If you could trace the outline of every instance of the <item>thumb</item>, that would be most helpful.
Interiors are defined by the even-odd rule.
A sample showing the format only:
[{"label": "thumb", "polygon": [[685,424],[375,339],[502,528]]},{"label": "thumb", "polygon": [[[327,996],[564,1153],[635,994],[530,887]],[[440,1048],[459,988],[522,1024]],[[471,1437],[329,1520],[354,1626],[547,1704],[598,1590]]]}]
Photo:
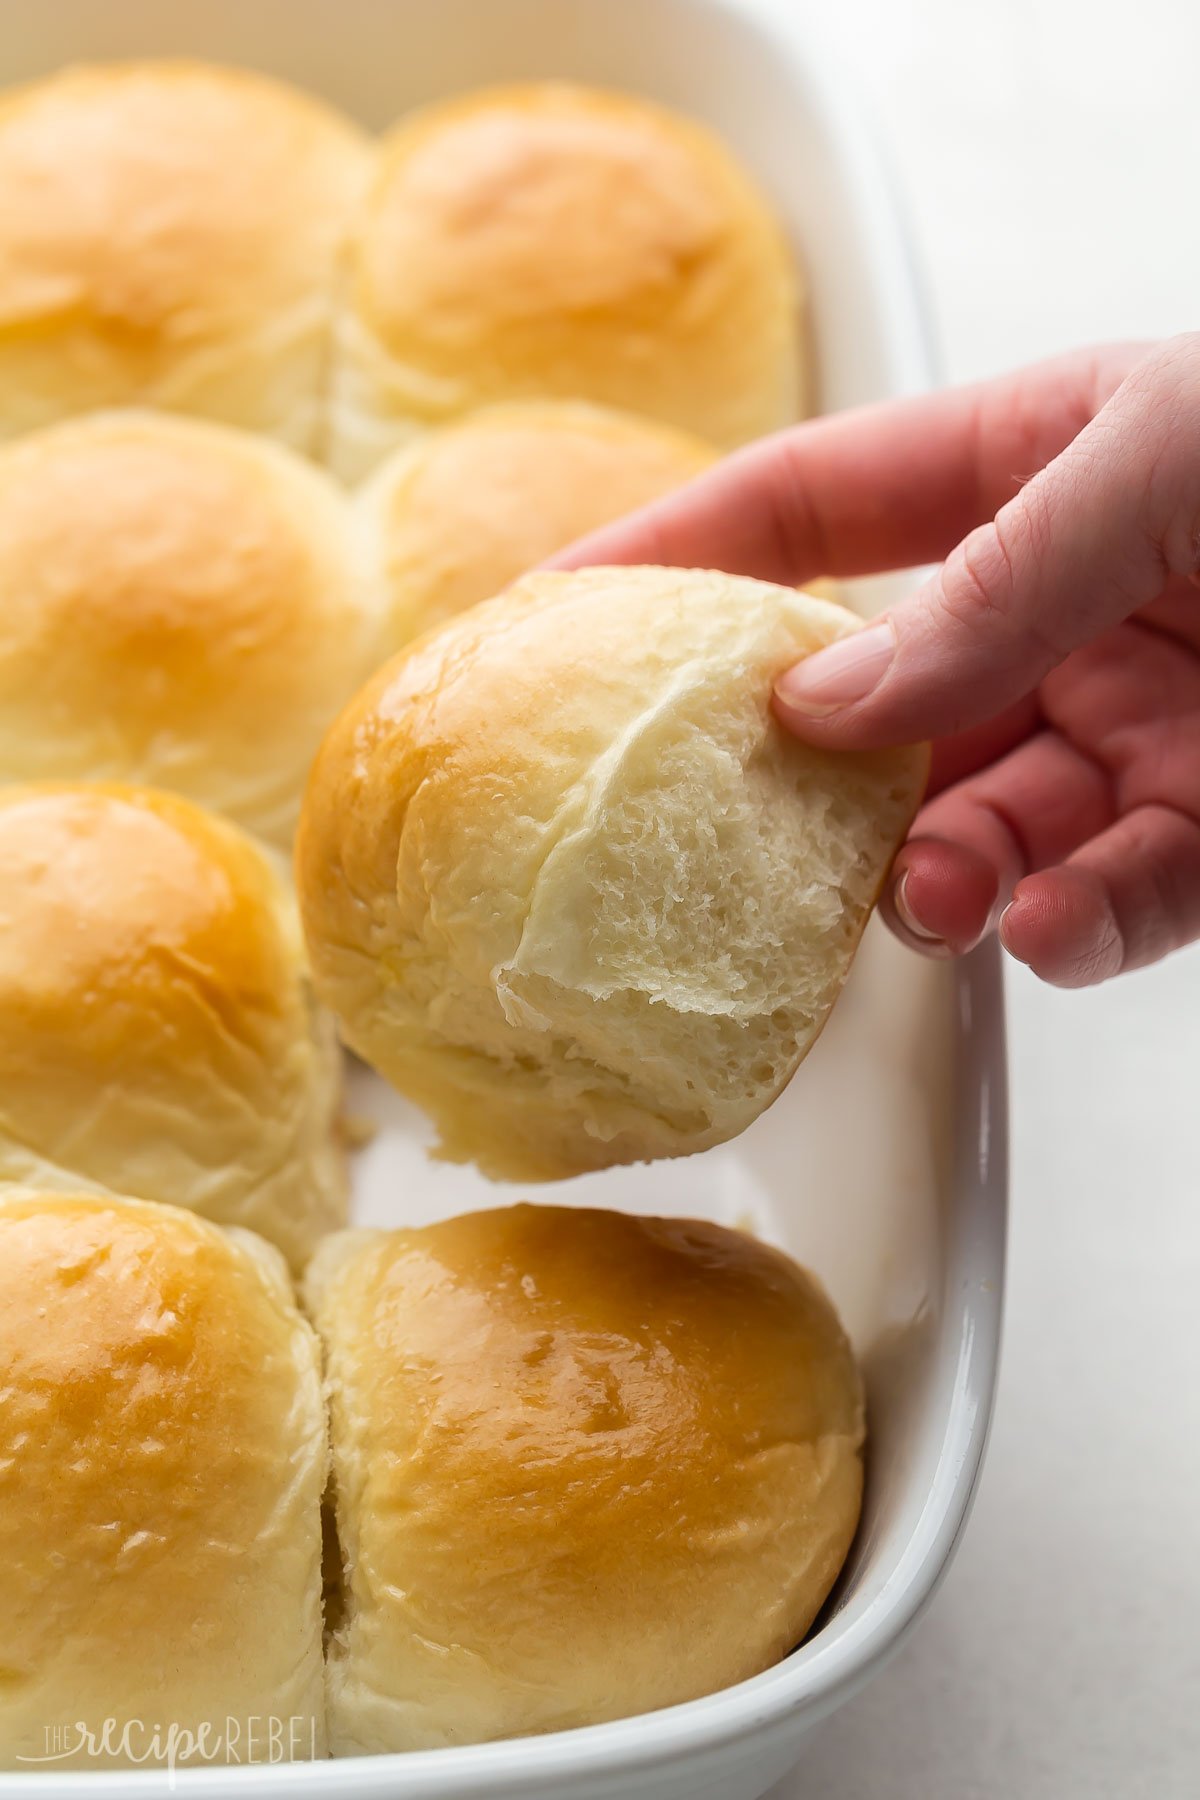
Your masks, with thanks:
[{"label": "thumb", "polygon": [[918,593],[863,630],[794,666],[776,684],[775,706],[781,722],[805,739],[833,747],[864,748],[948,735],[982,723],[1027,694],[1068,654],[1158,596],[1169,574],[1196,575],[1200,552],[1200,334],[1168,342],[1137,367],[1087,427],[988,524],[971,533]]}]

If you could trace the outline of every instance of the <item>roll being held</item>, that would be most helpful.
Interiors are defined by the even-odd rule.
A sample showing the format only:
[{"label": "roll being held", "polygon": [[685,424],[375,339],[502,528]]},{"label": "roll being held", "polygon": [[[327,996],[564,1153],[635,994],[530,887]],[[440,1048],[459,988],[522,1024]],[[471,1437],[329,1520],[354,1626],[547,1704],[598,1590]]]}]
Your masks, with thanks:
[{"label": "roll being held", "polygon": [[265,1759],[271,1720],[296,1757],[324,1754],[320,1505],[328,1460],[318,1347],[298,1309],[279,1253],[248,1233],[226,1233],[176,1208],[76,1195],[0,1195],[0,1612],[4,1620],[4,1679],[0,1684],[0,1768],[163,1765],[171,1729],[174,1760],[240,1762]]},{"label": "roll being held", "polygon": [[171,788],[228,817],[288,853],[310,761],[326,727],[378,661],[374,606],[355,573],[344,498],[326,476],[279,447],[221,427],[145,412],[116,412],[73,421],[0,449],[0,780],[111,778]]},{"label": "roll being held", "polygon": [[241,834],[176,797],[144,790],[82,786],[12,789],[0,793],[0,1184],[124,1195],[186,1207],[221,1223],[250,1226],[277,1244],[299,1268],[321,1234],[346,1222],[347,1178],[335,1131],[341,1072],[332,1023],[311,998],[293,902],[262,854]]},{"label": "roll being held", "polygon": [[313,768],[297,843],[297,885],[318,990],[339,1015],[348,1043],[434,1115],[446,1157],[476,1160],[489,1175],[527,1180],[702,1149],[736,1135],[777,1096],[819,1032],[841,986],[888,866],[920,800],[928,758],[923,748],[846,755],[814,750],[785,735],[769,713],[773,680],[788,664],[859,626],[849,611],[792,590],[710,572],[628,567],[531,576],[402,653],[375,676],[331,730]]},{"label": "roll being held", "polygon": [[830,1303],[803,1269],[747,1235],[707,1223],[522,1205],[401,1232],[352,1232],[327,1240],[307,1277],[308,1302],[325,1345],[343,1587],[328,1653],[329,1726],[334,1754],[412,1750],[584,1726],[692,1699],[764,1670],[801,1640],[831,1587],[855,1532],[862,1484],[863,1397],[853,1358]]},{"label": "roll being held", "polygon": [[649,419],[575,401],[548,401],[489,407],[459,423],[428,434],[387,460],[355,500],[355,517],[362,544],[362,562],[375,586],[386,655],[469,607],[496,594],[516,578],[584,534],[662,496],[710,467],[717,454],[696,438]]},{"label": "roll being held", "polygon": [[376,171],[351,247],[344,301],[339,311],[330,422],[331,464],[354,479],[399,442],[488,403],[541,397],[582,398],[659,417],[725,449],[790,422],[803,407],[801,280],[766,200],[720,140],[698,123],[637,98],[556,82],[486,90],[423,109],[384,138]]},{"label": "roll being held", "polygon": [[372,167],[372,147],[351,123],[308,95],[256,74],[187,62],[144,62],[70,69],[4,97],[0,113],[0,437],[28,431],[70,414],[116,405],[142,404],[199,414],[270,434],[309,454],[320,448],[331,317],[338,266]]}]

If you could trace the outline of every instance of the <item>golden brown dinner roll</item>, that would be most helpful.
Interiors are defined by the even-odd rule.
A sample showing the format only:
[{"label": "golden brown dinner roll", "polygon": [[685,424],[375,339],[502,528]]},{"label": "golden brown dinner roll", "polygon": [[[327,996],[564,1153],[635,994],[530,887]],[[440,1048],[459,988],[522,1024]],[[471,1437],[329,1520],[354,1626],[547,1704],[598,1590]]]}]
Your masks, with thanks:
[{"label": "golden brown dinner roll", "polygon": [[557,83],[487,90],[429,108],[401,123],[387,139],[351,251],[346,303],[338,315],[330,452],[339,471],[354,477],[411,434],[492,401],[543,396],[581,397],[665,419],[725,448],[789,422],[801,404],[799,282],[791,256],[766,202],[722,144],[702,126],[641,99]]},{"label": "golden brown dinner roll", "polygon": [[[54,1768],[164,1761],[171,1726],[176,1762],[266,1760],[271,1720],[300,1757],[324,1753],[320,1505],[328,1454],[314,1333],[299,1316],[279,1254],[248,1233],[227,1234],[175,1208],[95,1197],[32,1194],[0,1196],[0,1600],[5,1624],[0,1706],[0,1768],[48,1759]],[[206,1752],[194,1754],[207,1724]]]},{"label": "golden brown dinner roll", "polygon": [[123,1194],[185,1206],[221,1223],[248,1225],[273,1241],[299,1267],[321,1233],[346,1222],[346,1177],[333,1134],[341,1074],[331,1025],[311,999],[291,899],[261,853],[237,831],[171,795],[99,785],[11,789],[0,792],[0,1184]]},{"label": "golden brown dinner roll", "polygon": [[252,73],[188,63],[145,63],[72,69],[6,96],[0,108],[0,435],[11,435],[87,409],[136,402],[201,414],[272,434],[307,452],[318,448],[333,291],[339,264],[372,161],[367,142],[349,122],[306,95]]},{"label": "golden brown dinner roll", "polygon": [[852,1355],[830,1304],[812,1279],[780,1252],[714,1224],[521,1204],[406,1232],[351,1232],[326,1241],[308,1277],[308,1299],[325,1344],[343,1591],[328,1654],[328,1722],[335,1755],[426,1748],[582,1726],[698,1697],[765,1669],[802,1639],[831,1587],[855,1532],[861,1494],[862,1391]]},{"label": "golden brown dinner roll", "polygon": [[347,1042],[435,1116],[444,1154],[509,1179],[553,1178],[615,1163],[697,1151],[737,1134],[776,1097],[817,1035],[842,983],[893,853],[919,803],[927,760],[922,748],[840,755],[799,744],[769,714],[772,680],[794,660],[858,627],[854,615],[804,593],[712,572],[628,567],[535,575],[428,636],[383,667],[332,728],[314,765],[297,842],[297,884],[318,990],[339,1015]]},{"label": "golden brown dinner roll", "polygon": [[547,401],[488,408],[460,423],[429,434],[387,460],[358,498],[357,512],[366,563],[376,583],[389,651],[500,590],[518,576],[579,537],[686,482],[711,464],[716,454],[698,440],[654,421],[581,403]]},{"label": "golden brown dinner roll", "polygon": [[70,422],[0,449],[0,781],[93,777],[141,782],[180,791],[289,851],[306,772],[325,728],[378,660],[371,604],[351,565],[345,502],[329,478],[281,448],[226,428],[149,413],[118,412]]}]

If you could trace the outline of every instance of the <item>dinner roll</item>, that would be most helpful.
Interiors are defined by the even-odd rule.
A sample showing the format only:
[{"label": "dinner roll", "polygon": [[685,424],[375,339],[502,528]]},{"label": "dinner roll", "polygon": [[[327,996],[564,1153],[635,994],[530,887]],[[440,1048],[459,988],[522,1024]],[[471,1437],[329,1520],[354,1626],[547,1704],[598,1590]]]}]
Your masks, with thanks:
[{"label": "dinner roll", "polygon": [[[267,1760],[269,1721],[280,1720],[279,1739],[301,1757],[324,1753],[320,1510],[327,1454],[317,1341],[298,1311],[279,1255],[249,1233],[228,1234],[171,1207],[72,1195],[0,1196],[0,1592],[4,1622],[4,1679],[0,1683],[0,1768],[47,1761],[53,1768],[164,1763],[172,1726],[175,1762]],[[210,1727],[205,1753],[196,1754],[204,1725]]]},{"label": "dinner roll", "polygon": [[313,768],[297,843],[297,882],[318,991],[339,1014],[347,1042],[435,1117],[445,1157],[476,1160],[487,1174],[524,1181],[703,1149],[739,1133],[775,1098],[815,1039],[841,986],[888,866],[920,799],[927,759],[923,748],[840,755],[803,745],[779,729],[768,709],[774,677],[799,657],[858,628],[853,614],[794,590],[702,570],[605,568],[534,575],[423,639],[382,668],[331,729]]},{"label": "dinner roll", "polygon": [[280,448],[226,428],[149,413],[118,412],[67,423],[0,449],[0,781],[96,777],[172,788],[228,816],[285,852],[290,847],[306,772],[324,730],[377,661],[371,604],[353,572],[344,499],[326,476]]},{"label": "dinner roll", "polygon": [[581,536],[684,483],[713,463],[715,453],[698,440],[653,421],[577,402],[546,401],[489,408],[459,424],[431,433],[387,460],[359,497],[358,514],[365,562],[374,574],[388,649],[395,649],[455,614],[499,592],[516,577]]},{"label": "dinner roll", "polygon": [[639,99],[556,82],[483,91],[431,107],[404,121],[387,137],[350,252],[346,303],[339,313],[330,438],[334,466],[354,477],[411,434],[493,401],[543,396],[580,397],[660,417],[725,448],[789,422],[801,404],[799,281],[791,256],[766,202],[722,144],[701,125]]},{"label": "dinner roll", "polygon": [[307,452],[318,450],[334,282],[370,166],[368,143],[351,124],[311,98],[255,74],[197,64],[150,62],[72,69],[5,97],[0,114],[0,435],[14,434],[87,409],[134,401],[201,414],[272,434]]},{"label": "dinner roll", "polygon": [[310,999],[292,901],[260,852],[236,830],[165,793],[99,786],[11,789],[0,793],[0,1183],[131,1195],[187,1207],[219,1222],[248,1225],[278,1244],[296,1267],[310,1254],[318,1235],[346,1221],[346,1177],[333,1132],[341,1078],[331,1024]]},{"label": "dinner roll", "polygon": [[852,1540],[860,1507],[863,1398],[854,1360],[830,1303],[810,1277],[780,1252],[715,1224],[520,1204],[410,1231],[349,1233],[326,1241],[308,1277],[308,1300],[325,1344],[342,1591],[327,1656],[331,1748],[340,1755],[440,1747],[587,1725],[696,1698],[763,1670],[801,1641],[829,1591]]}]

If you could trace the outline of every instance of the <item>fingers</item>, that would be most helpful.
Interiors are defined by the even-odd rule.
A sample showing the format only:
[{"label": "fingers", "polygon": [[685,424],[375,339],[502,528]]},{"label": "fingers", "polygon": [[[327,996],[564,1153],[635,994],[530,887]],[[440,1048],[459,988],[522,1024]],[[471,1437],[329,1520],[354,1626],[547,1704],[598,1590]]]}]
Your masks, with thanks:
[{"label": "fingers", "polygon": [[1171,576],[1193,576],[1200,559],[1200,335],[1167,345],[1135,370],[1080,435],[986,525],[971,533],[919,593],[868,629],[796,665],[778,683],[775,708],[783,723],[806,739],[833,747],[872,747],[958,732],[992,717],[1030,692],[1067,654],[1162,594]]},{"label": "fingers", "polygon": [[998,876],[992,860],[966,845],[924,835],[909,842],[898,855],[880,911],[899,938],[924,954],[940,957],[965,953],[978,943],[997,912]]},{"label": "fingers", "polygon": [[[981,940],[1000,911],[1000,938],[1007,951],[1049,983],[1065,987],[1082,987],[1149,964],[1200,937],[1200,822],[1169,806],[1145,805],[1105,825],[1058,861],[1054,847],[1070,844],[1082,827],[1056,811],[1026,813],[1018,830],[984,803],[971,815],[967,796],[954,793],[955,814],[947,807],[933,823],[957,834],[948,840],[930,834],[924,818],[917,823],[918,834],[899,854],[882,911],[898,935],[913,947],[934,956],[964,953]],[[1077,794],[1094,821],[1104,816],[1104,797],[1089,787],[1086,771],[1061,772],[1081,786]],[[1033,744],[1025,775],[1036,780]],[[1045,864],[1025,874],[1020,864]],[[1001,912],[1009,889],[1015,889],[1011,903]]]},{"label": "fingers", "polygon": [[980,773],[941,793],[922,809],[909,840],[895,861],[886,913],[902,937],[919,948],[963,952],[973,947],[994,925],[1022,876],[1058,863],[1110,826],[1116,813],[1112,784],[1106,772],[1092,759],[1053,732],[1041,732]]},{"label": "fingers", "polygon": [[1041,715],[1036,697],[1028,696],[1015,706],[974,729],[939,740],[934,746],[930,774],[926,791],[927,800],[1001,758],[1034,733],[1040,727]]},{"label": "fingers", "polygon": [[973,527],[993,516],[1027,479],[1064,448],[1103,405],[1144,351],[1135,346],[1115,346],[1062,358],[989,383],[857,410],[812,421],[750,446],[678,493],[580,541],[551,561],[550,567],[642,563],[716,568],[796,585],[819,574],[851,575],[939,560]]},{"label": "fingers", "polygon": [[1059,867],[1022,880],[1000,926],[1001,940],[1010,953],[1046,981],[1067,988],[1082,987],[1153,962],[1200,936],[1200,823],[1169,807],[1148,806],[1132,811]]},{"label": "fingers", "polygon": [[1074,655],[1043,682],[1038,699],[1046,719],[1071,741],[1087,743],[1113,775],[1122,812],[1156,802],[1194,812],[1200,791],[1200,654],[1179,636],[1148,626],[1141,614]]}]

